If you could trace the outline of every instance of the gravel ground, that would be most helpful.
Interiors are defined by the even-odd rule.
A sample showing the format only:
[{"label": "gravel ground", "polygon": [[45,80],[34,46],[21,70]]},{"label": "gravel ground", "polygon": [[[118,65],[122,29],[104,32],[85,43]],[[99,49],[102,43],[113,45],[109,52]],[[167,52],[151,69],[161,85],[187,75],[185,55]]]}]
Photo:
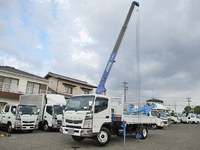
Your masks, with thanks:
[{"label": "gravel ground", "polygon": [[[162,129],[150,130],[147,139],[138,141],[132,136],[126,136],[125,147],[124,146],[124,141],[123,137],[112,136],[111,141],[107,145],[103,147],[97,147],[93,140],[89,139],[86,139],[81,142],[77,142],[73,140],[70,136],[64,135],[57,131],[46,132],[40,131],[42,130],[37,130],[32,133],[22,132],[17,132],[11,135],[11,137],[0,137],[0,150],[11,150],[15,149],[20,150],[75,150],[94,150],[92,149],[99,150],[119,150],[123,149],[130,150],[138,149],[143,150],[185,150],[189,149],[192,150],[196,150],[200,149],[200,125],[194,124],[170,124],[170,126]],[[0,131],[1,134],[8,134],[4,131]]]}]

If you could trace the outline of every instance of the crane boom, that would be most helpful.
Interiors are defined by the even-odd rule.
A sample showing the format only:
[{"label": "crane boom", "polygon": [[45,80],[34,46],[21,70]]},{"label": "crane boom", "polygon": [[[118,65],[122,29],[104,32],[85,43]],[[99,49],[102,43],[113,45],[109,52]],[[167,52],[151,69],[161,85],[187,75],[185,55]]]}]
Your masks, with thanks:
[{"label": "crane boom", "polygon": [[98,86],[97,85],[96,94],[103,94],[101,93],[106,92],[105,84],[110,71],[115,60],[115,58],[117,54],[118,50],[122,40],[127,27],[129,21],[132,14],[133,10],[135,6],[135,5],[139,7],[139,3],[135,1],[133,1],[130,8],[124,23],[121,29],[120,33],[116,42],[113,50],[111,54],[108,62],[105,69],[102,77]]}]

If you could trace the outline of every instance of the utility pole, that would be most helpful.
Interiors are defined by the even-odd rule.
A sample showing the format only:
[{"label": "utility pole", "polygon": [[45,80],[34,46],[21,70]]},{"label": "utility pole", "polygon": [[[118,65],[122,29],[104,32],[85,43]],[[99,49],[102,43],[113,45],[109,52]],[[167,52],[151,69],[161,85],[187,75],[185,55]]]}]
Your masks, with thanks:
[{"label": "utility pole", "polygon": [[191,109],[190,105],[191,99],[189,96],[188,98],[186,98],[188,103],[189,109],[189,113],[191,111],[190,107]]},{"label": "utility pole", "polygon": [[190,106],[191,98],[189,96],[187,99],[186,97],[188,104],[188,106]]},{"label": "utility pole", "polygon": [[176,113],[176,103],[174,101],[174,109]]},{"label": "utility pole", "polygon": [[124,86],[123,85],[124,89],[124,102],[126,102],[126,94],[128,89],[127,85],[128,83],[127,82],[123,82]]}]

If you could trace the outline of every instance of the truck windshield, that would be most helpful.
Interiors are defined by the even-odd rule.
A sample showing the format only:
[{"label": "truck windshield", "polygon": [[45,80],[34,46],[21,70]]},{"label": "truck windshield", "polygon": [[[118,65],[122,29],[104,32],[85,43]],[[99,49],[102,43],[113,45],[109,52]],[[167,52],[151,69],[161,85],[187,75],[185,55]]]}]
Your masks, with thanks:
[{"label": "truck windshield", "polygon": [[95,97],[93,96],[78,96],[70,98],[70,100],[68,102],[65,110],[77,110],[75,111],[82,110],[90,110],[92,109],[91,105],[93,104],[94,100]]},{"label": "truck windshield", "polygon": [[36,115],[38,111],[38,110],[37,106],[33,105],[18,105],[18,113],[23,115],[24,114],[30,114],[31,115],[35,114]]},{"label": "truck windshield", "polygon": [[53,107],[54,111],[54,114],[62,114],[62,113],[66,106],[65,105],[61,106],[59,105],[54,105],[54,109]]},{"label": "truck windshield", "polygon": [[165,112],[163,111],[165,110],[159,110],[161,117],[165,117],[166,119],[167,116]]}]

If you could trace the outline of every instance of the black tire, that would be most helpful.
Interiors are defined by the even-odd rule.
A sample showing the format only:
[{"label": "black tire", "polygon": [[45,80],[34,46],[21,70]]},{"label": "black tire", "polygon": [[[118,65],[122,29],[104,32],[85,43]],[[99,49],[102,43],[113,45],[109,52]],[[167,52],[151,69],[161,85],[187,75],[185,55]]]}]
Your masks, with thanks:
[{"label": "black tire", "polygon": [[12,128],[12,124],[11,123],[7,125],[7,132],[11,134],[15,132],[14,131]]},{"label": "black tire", "polygon": [[191,121],[189,121],[188,124],[191,124]]},{"label": "black tire", "polygon": [[163,129],[163,127],[159,126],[156,127],[159,129]]},{"label": "black tire", "polygon": [[148,134],[148,130],[146,126],[141,126],[139,132],[141,136],[141,139],[146,139]]},{"label": "black tire", "polygon": [[73,140],[78,141],[79,142],[84,140],[86,138],[78,136],[74,136],[72,135]]},{"label": "black tire", "polygon": [[28,130],[28,133],[32,133],[34,131],[32,130]]},{"label": "black tire", "polygon": [[43,130],[46,132],[49,132],[50,130],[50,129],[47,122],[45,122],[43,126]]},{"label": "black tire", "polygon": [[94,139],[98,146],[104,146],[109,143],[109,142],[111,138],[111,134],[109,130],[107,128],[103,127],[102,127],[100,131]]}]

